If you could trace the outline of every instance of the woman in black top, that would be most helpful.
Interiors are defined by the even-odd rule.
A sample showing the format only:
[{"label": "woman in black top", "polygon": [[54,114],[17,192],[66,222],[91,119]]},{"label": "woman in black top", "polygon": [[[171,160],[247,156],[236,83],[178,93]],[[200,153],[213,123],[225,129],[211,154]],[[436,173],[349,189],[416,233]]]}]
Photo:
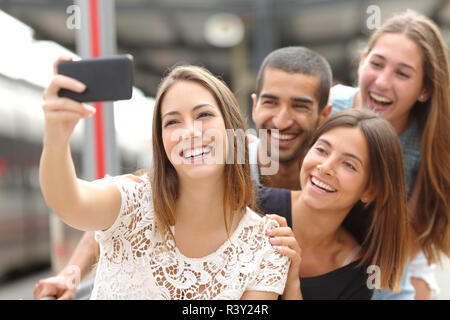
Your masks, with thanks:
[{"label": "woman in black top", "polygon": [[[367,278],[366,269],[362,266],[357,266],[361,259],[356,259],[341,267],[321,275],[306,277],[302,277],[300,273],[301,292],[304,300],[366,300],[371,298],[373,291],[367,285]],[[258,205],[260,210],[269,215],[276,214],[286,219],[286,225],[292,228],[292,206],[291,191],[286,189],[263,187],[265,186],[258,186]]]},{"label": "woman in black top", "polygon": [[[399,289],[403,268],[407,259],[408,229],[406,207],[406,195],[401,150],[397,135],[388,122],[370,110],[349,110],[334,115],[319,128],[312,140],[311,147],[303,160],[300,175],[301,191],[259,187],[258,204],[260,211],[267,214],[279,214],[268,216],[279,221],[282,227],[269,231],[270,241],[279,251],[293,259],[283,299],[299,298],[299,286],[305,299],[370,299],[373,289],[388,288],[395,291]],[[301,248],[301,268],[295,257],[300,255],[299,244]]]}]

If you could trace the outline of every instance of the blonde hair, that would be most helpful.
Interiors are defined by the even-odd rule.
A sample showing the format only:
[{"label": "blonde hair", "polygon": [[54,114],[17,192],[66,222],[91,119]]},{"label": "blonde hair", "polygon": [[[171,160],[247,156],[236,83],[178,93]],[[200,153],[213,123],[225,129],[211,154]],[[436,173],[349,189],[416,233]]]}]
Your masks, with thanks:
[{"label": "blonde hair", "polygon": [[450,75],[448,55],[448,49],[436,24],[426,17],[411,10],[395,16],[386,21],[371,37],[368,44],[368,53],[374,47],[378,39],[385,33],[400,33],[405,35],[416,43],[422,49],[424,74],[423,85],[431,96],[425,103],[416,102],[410,113],[419,121],[421,130],[421,162],[422,178],[421,189],[415,214],[411,222],[420,244],[429,263],[439,262],[441,251],[450,257],[450,136],[449,132],[450,124]]},{"label": "blonde hair", "polygon": [[384,288],[388,288],[395,291],[399,290],[403,271],[408,255],[408,224],[405,180],[400,142],[396,133],[389,122],[372,111],[365,109],[357,110],[351,109],[337,113],[331,117],[321,126],[317,129],[311,142],[311,146],[325,133],[337,127],[359,128],[367,140],[370,172],[368,183],[369,192],[375,196],[371,203],[365,205],[359,200],[344,219],[343,226],[351,232],[365,250],[359,266],[377,265],[381,271],[380,285]]},{"label": "blonde hair", "polygon": [[[177,66],[161,82],[156,96],[153,120],[153,133],[152,137],[153,155],[153,165],[150,175],[153,202],[157,224],[163,240],[167,231],[171,234],[170,226],[175,224],[175,204],[178,198],[178,175],[166,154],[163,144],[162,135],[161,106],[167,91],[176,83],[180,81],[192,81],[204,87],[214,96],[223,117],[226,129],[245,129],[245,123],[239,109],[237,101],[228,87],[204,68],[196,66]],[[231,225],[236,214],[244,212],[247,206],[254,209],[255,199],[253,184],[251,179],[248,152],[249,148],[245,147],[245,163],[235,163],[225,166],[224,177],[224,191],[223,198],[225,227],[228,235],[230,235]],[[237,159],[237,142],[234,138],[234,144],[229,146],[235,154],[233,159]],[[247,137],[245,137],[245,146],[247,146]]]}]

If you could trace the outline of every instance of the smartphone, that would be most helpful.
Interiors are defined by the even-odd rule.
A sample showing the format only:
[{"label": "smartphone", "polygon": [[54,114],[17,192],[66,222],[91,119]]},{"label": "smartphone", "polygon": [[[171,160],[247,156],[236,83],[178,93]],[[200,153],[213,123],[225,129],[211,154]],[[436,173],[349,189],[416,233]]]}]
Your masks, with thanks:
[{"label": "smartphone", "polygon": [[62,89],[57,93],[61,97],[67,97],[80,102],[114,101],[130,99],[132,95],[133,79],[133,60],[131,55],[123,55],[117,56],[85,59],[77,61],[62,61],[58,63],[57,69],[59,74],[65,75],[78,80],[86,85],[86,91],[79,93],[66,89]]}]

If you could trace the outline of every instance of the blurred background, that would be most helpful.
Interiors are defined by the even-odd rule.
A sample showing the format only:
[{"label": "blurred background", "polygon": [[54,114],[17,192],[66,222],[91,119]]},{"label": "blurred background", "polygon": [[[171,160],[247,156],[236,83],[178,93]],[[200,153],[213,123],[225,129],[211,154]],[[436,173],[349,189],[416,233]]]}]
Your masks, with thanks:
[{"label": "blurred background", "polygon": [[[117,54],[131,54],[134,58],[134,88],[132,100],[114,103],[114,119],[120,171],[125,174],[148,166],[151,158],[150,152],[151,124],[154,97],[160,79],[169,68],[177,64],[191,64],[202,65],[220,77],[232,88],[248,121],[249,126],[253,126],[250,115],[251,105],[250,95],[254,89],[257,70],[264,57],[271,51],[279,47],[294,45],[306,46],[320,53],[331,63],[335,83],[354,84],[360,55],[369,35],[384,21],[392,15],[410,8],[428,16],[440,26],[446,42],[450,44],[450,0],[392,0],[386,1],[334,0],[114,0],[115,50]],[[31,299],[34,285],[38,279],[58,271],[71,255],[81,233],[61,224],[45,205],[39,188],[38,171],[39,159],[42,147],[43,117],[41,107],[43,90],[52,79],[52,62],[60,55],[78,57],[77,38],[83,31],[72,21],[76,12],[72,6],[81,2],[66,0],[0,0],[0,161],[0,299]],[[72,149],[77,172],[82,172],[83,125],[81,121],[72,140]],[[446,265],[437,271],[442,291],[437,298],[450,299],[450,268]]]}]

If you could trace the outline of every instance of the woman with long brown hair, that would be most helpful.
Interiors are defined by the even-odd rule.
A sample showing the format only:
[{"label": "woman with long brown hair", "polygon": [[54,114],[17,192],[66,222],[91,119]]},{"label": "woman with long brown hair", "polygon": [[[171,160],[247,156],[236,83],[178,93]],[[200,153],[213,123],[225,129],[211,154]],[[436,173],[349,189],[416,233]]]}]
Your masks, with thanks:
[{"label": "woman with long brown hair", "polygon": [[[269,215],[284,227],[271,231],[271,243],[279,248],[279,252],[291,256],[293,252],[293,246],[284,241],[292,238],[292,234],[301,246],[301,266],[298,276],[303,299],[370,299],[374,289],[389,289],[398,291],[408,253],[408,223],[406,205],[406,194],[400,145],[395,131],[388,122],[370,110],[347,110],[334,115],[318,128],[313,137],[310,148],[302,163],[300,177],[301,191],[259,187],[258,204],[263,212],[283,216]],[[286,291],[290,292],[299,282],[286,284]],[[285,293],[284,298],[292,298]]]},{"label": "woman with long brown hair", "polygon": [[75,125],[80,119],[92,116],[92,108],[57,95],[60,88],[81,92],[85,88],[74,79],[56,75],[44,94],[45,134],[40,170],[40,183],[46,202],[67,224],[82,230],[96,230],[96,239],[100,245],[100,254],[92,299],[274,299],[283,292],[289,268],[289,259],[277,253],[268,241],[265,230],[274,226],[252,211],[254,197],[247,152],[244,161],[237,161],[239,140],[229,139],[227,132],[245,128],[236,100],[225,84],[203,68],[191,66],[181,66],[173,69],[161,83],[156,98],[153,122],[153,165],[149,174],[142,177],[110,177],[92,182],[77,179],[70,154],[69,139]]},{"label": "woman with long brown hair", "polygon": [[[408,200],[409,216],[411,228],[411,250],[410,259],[414,265],[422,256],[429,264],[439,262],[443,254],[450,257],[450,106],[450,73],[447,47],[439,29],[433,21],[418,13],[408,10],[389,19],[372,35],[362,55],[358,70],[359,80],[359,88],[353,88],[340,85],[332,88],[331,99],[334,112],[352,108],[366,108],[374,110],[388,120],[396,130],[401,142],[404,161]],[[387,293],[377,298],[412,298],[413,293],[407,294],[409,280],[405,278],[404,295],[394,296]],[[415,283],[421,278],[428,278],[420,273],[412,276]],[[428,282],[429,287],[433,285],[432,277]],[[425,297],[419,294],[415,297]]]}]

